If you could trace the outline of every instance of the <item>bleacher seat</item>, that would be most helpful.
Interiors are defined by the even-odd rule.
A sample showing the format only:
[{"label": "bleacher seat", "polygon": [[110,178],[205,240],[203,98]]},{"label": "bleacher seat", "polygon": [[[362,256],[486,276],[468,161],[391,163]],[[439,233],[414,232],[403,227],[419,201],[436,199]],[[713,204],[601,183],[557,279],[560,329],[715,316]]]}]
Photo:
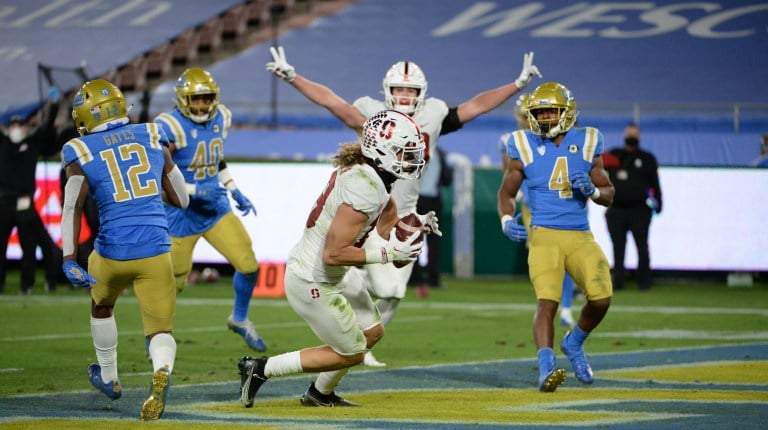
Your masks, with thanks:
[{"label": "bleacher seat", "polygon": [[161,77],[167,75],[171,72],[173,59],[171,53],[171,43],[167,42],[160,45],[151,50],[146,56],[147,62],[147,77]]},{"label": "bleacher seat", "polygon": [[192,28],[185,31],[172,41],[172,60],[173,64],[180,64],[189,65],[195,63],[198,57],[199,32],[196,28]]},{"label": "bleacher seat", "polygon": [[218,17],[214,17],[201,25],[199,29],[198,50],[202,52],[208,52],[215,58],[217,55],[222,43],[223,24],[221,19]]},{"label": "bleacher seat", "polygon": [[239,5],[229,10],[222,15],[221,20],[223,26],[222,31],[223,38],[236,41],[234,42],[238,44],[243,44],[248,27],[248,10],[247,5],[243,4],[244,5]]}]

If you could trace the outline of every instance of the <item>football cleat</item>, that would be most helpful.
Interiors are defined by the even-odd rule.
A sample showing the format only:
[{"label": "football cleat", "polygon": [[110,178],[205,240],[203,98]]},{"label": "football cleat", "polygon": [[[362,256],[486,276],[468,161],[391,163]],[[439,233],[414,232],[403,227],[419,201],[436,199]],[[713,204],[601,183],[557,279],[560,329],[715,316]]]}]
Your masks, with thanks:
[{"label": "football cleat", "polygon": [[110,398],[110,399],[115,400],[119,399],[122,395],[122,388],[119,379],[108,383],[103,382],[101,375],[101,370],[98,364],[93,363],[88,366],[88,372],[89,380],[93,386]]},{"label": "football cleat", "polygon": [[235,321],[231,314],[227,319],[227,325],[230,330],[242,336],[249,347],[257,351],[262,352],[266,351],[267,347],[265,343],[255,329],[255,328],[251,321],[247,319],[243,321]]},{"label": "football cleat", "polygon": [[361,406],[355,403],[350,402],[338,396],[333,392],[329,394],[322,394],[315,388],[314,381],[301,397],[300,401],[303,406],[318,407],[356,407]]},{"label": "football cleat", "polygon": [[561,342],[560,346],[563,353],[567,356],[571,363],[576,376],[579,381],[585,384],[591,384],[594,380],[592,370],[581,347],[576,348],[568,346],[567,340],[572,331],[568,331]]},{"label": "football cleat", "polygon": [[254,403],[254,398],[260,387],[268,378],[264,375],[264,371],[267,360],[266,357],[255,359],[245,355],[238,363],[238,369],[241,376],[240,395],[241,403],[247,408],[251,408]]},{"label": "football cleat", "polygon": [[543,392],[554,392],[560,384],[561,385],[565,380],[566,378],[566,372],[563,368],[558,368],[553,370],[547,374],[540,377],[539,382],[539,390]]},{"label": "football cleat", "polygon": [[143,403],[140,418],[145,421],[156,420],[160,418],[163,414],[167,398],[171,383],[170,371],[166,366],[154,372],[153,376],[151,389],[149,398]]},{"label": "football cleat", "polygon": [[367,351],[364,357],[363,364],[363,365],[371,367],[386,367],[386,363],[380,362],[378,361],[371,351]]}]

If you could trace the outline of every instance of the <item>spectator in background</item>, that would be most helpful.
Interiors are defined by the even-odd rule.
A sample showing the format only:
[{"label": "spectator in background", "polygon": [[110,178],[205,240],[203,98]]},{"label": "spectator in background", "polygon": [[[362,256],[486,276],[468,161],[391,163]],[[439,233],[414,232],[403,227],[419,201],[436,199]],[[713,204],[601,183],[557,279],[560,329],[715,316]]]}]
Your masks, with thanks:
[{"label": "spectator in background", "polygon": [[533,327],[539,365],[538,389],[544,392],[553,392],[566,378],[566,370],[556,367],[554,348],[554,322],[566,270],[584,290],[586,302],[582,308],[576,325],[562,339],[560,347],[571,363],[578,380],[585,384],[593,383],[593,374],[582,345],[608,312],[612,297],[611,280],[607,259],[590,231],[586,205],[588,200],[609,207],[615,191],[602,166],[603,138],[599,130],[589,127],[574,127],[578,113],[575,99],[568,88],[556,82],[547,82],[534,89],[527,105],[531,130],[515,130],[506,151],[509,158],[498,194],[498,210],[504,234],[514,241],[524,241],[529,237],[526,228],[518,223],[521,215],[515,216],[515,198],[524,179],[528,184],[529,198],[532,217],[528,260],[529,274],[537,299]]},{"label": "spectator in background", "polygon": [[[453,178],[453,168],[447,164],[445,151],[438,147],[435,154],[433,153],[429,163],[422,176],[416,209],[417,213],[423,213],[434,212],[440,219],[442,216],[443,204],[442,189],[451,185]],[[408,285],[417,287],[417,293],[422,297],[428,297],[430,288],[442,288],[440,273],[441,247],[442,240],[440,235],[426,234],[426,251],[421,254],[419,259],[413,264],[413,268]]]},{"label": "spectator in background", "polygon": [[759,157],[754,160],[751,164],[752,166],[762,168],[768,168],[768,134],[763,134],[761,137],[760,149],[760,153]]},{"label": "spectator in background", "polygon": [[234,300],[232,312],[227,319],[228,328],[242,337],[248,346],[257,351],[265,351],[267,347],[248,317],[249,307],[259,268],[250,237],[241,220],[233,212],[227,194],[228,190],[242,215],[256,214],[256,210],[250,201],[237,187],[224,159],[224,144],[231,125],[231,113],[227,107],[219,102],[220,90],[215,80],[206,70],[195,66],[184,71],[175,84],[176,106],[172,111],[161,113],[154,121],[165,129],[170,141],[170,150],[174,161],[183,172],[190,197],[189,207],[183,209],[166,205],[172,242],[172,253],[177,290],[183,292],[193,265],[193,251],[198,241],[203,237],[236,268],[233,278]]},{"label": "spectator in background", "polygon": [[8,129],[0,133],[0,293],[4,290],[6,275],[6,258],[8,242],[13,226],[17,227],[19,241],[22,252],[21,263],[21,294],[30,294],[35,283],[35,273],[37,269],[36,248],[40,245],[45,267],[46,291],[52,291],[56,288],[59,272],[55,255],[56,247],[33,204],[36,188],[36,174],[38,158],[42,155],[47,156],[57,152],[54,122],[59,109],[60,92],[57,87],[50,87],[47,101],[41,109],[36,126],[30,125],[25,117],[15,116],[11,118]]},{"label": "spectator in background", "polygon": [[662,213],[662,192],[659,181],[657,160],[652,153],[640,149],[640,131],[636,124],[630,123],[624,130],[624,147],[612,149],[604,155],[604,165],[616,190],[613,205],[607,209],[605,216],[613,247],[614,266],[612,272],[613,286],[616,291],[624,288],[625,274],[624,264],[627,238],[627,233],[631,232],[637,248],[638,262],[636,281],[641,292],[649,290],[652,284],[648,239],[652,215]]}]

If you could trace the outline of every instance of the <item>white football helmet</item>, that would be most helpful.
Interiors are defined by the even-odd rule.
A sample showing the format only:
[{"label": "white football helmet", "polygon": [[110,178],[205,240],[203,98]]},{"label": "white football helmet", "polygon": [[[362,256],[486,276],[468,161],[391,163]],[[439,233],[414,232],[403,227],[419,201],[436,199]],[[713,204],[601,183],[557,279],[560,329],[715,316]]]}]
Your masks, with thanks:
[{"label": "white football helmet", "polygon": [[[391,66],[387,72],[383,80],[383,87],[385,98],[385,104],[387,108],[397,110],[408,115],[412,115],[423,106],[427,90],[427,81],[425,76],[419,66],[412,62],[406,61],[400,61]],[[391,89],[397,87],[413,88],[418,90],[418,95],[415,97],[393,97]],[[400,104],[398,99],[409,99],[409,104]]]},{"label": "white football helmet", "polygon": [[426,146],[419,127],[407,114],[394,110],[384,110],[367,119],[364,123],[361,146],[363,156],[373,161],[375,165],[401,179],[419,179],[426,163],[424,158]]}]

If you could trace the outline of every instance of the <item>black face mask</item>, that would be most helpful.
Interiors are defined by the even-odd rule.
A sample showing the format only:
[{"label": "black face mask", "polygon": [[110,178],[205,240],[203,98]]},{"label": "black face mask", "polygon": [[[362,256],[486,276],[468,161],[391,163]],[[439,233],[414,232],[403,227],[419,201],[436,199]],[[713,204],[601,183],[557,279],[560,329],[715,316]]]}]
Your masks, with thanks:
[{"label": "black face mask", "polygon": [[631,137],[629,137],[624,140],[625,145],[633,148],[637,148],[639,145],[639,139]]}]

